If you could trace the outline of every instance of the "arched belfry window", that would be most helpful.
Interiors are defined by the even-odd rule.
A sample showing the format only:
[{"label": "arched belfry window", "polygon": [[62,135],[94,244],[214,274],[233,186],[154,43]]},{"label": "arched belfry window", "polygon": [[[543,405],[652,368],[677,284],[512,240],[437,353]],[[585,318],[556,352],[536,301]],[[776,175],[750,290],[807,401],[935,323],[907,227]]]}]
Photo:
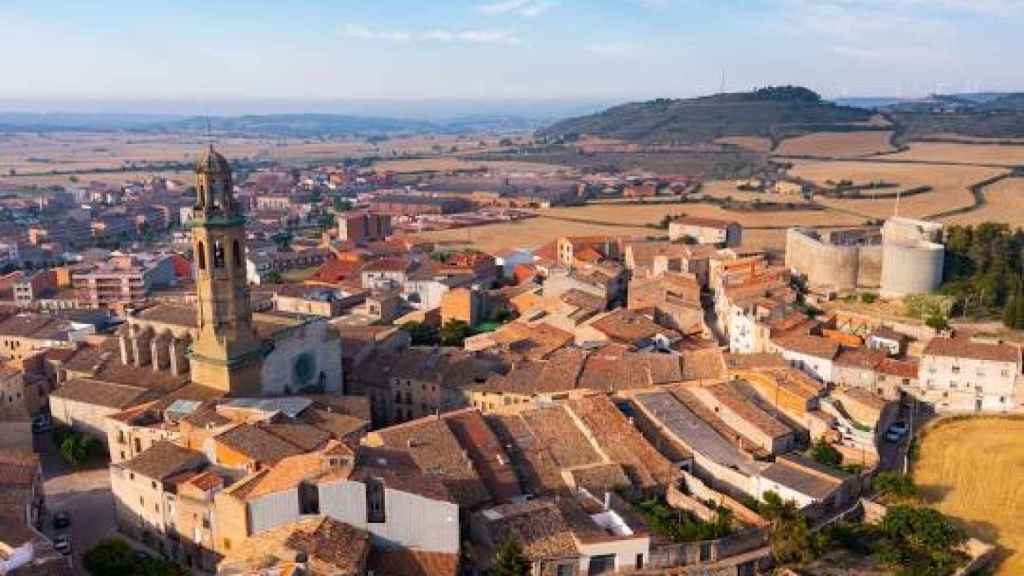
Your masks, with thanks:
[{"label": "arched belfry window", "polygon": [[198,242],[197,247],[197,252],[198,270],[206,270],[206,255],[205,246],[203,242]]},{"label": "arched belfry window", "polygon": [[233,245],[233,261],[235,268],[242,268],[243,264],[242,257],[242,253],[241,246],[238,240],[234,240]]},{"label": "arched belfry window", "polygon": [[225,265],[225,248],[222,241],[218,240],[214,242],[213,263],[213,267],[216,269],[222,269]]}]

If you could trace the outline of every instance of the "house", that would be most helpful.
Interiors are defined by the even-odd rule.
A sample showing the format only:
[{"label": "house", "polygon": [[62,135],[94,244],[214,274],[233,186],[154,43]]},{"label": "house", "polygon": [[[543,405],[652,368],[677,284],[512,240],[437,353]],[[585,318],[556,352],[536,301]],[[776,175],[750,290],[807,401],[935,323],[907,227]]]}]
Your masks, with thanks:
[{"label": "house", "polygon": [[1021,351],[1017,346],[991,339],[958,337],[952,338],[939,336],[932,339],[921,354],[918,389],[913,392],[919,399],[933,403],[937,411],[1005,411],[1017,407],[1017,383],[1021,374]]},{"label": "house", "polygon": [[832,382],[834,363],[841,346],[833,340],[819,336],[797,333],[771,338],[767,352],[780,354],[790,365],[806,373],[822,382]]},{"label": "house", "polygon": [[517,266],[532,266],[534,262],[534,256],[532,251],[520,248],[509,248],[495,253],[495,264],[501,268],[503,278],[509,280],[514,278]]},{"label": "house", "polygon": [[790,451],[795,446],[795,434],[787,425],[758,406],[758,403],[742,393],[739,386],[730,382],[722,382],[711,386],[690,387],[689,389],[706,407],[714,412],[727,425],[771,454],[782,454]]},{"label": "house", "polygon": [[844,472],[824,466],[806,457],[796,454],[789,454],[778,458],[760,473],[756,482],[757,497],[762,500],[766,492],[776,492],[784,501],[793,500],[801,509],[814,505],[825,511],[837,511],[852,502],[858,492],[854,477]]},{"label": "house", "polygon": [[833,367],[832,382],[837,385],[862,389],[874,393],[877,386],[879,367],[883,361],[887,359],[888,348],[878,348],[862,347],[860,348],[844,349],[840,350],[835,359]]},{"label": "house", "polygon": [[45,498],[42,469],[39,455],[29,450],[10,448],[1,448],[0,453],[0,468],[3,472],[0,476],[0,519],[25,526],[39,526],[45,504]]},{"label": "house", "polygon": [[684,216],[673,220],[669,225],[669,239],[675,241],[689,239],[695,243],[703,245],[708,244],[723,247],[739,246],[742,242],[742,227],[736,222],[718,220],[709,218],[689,217]]},{"label": "house", "polygon": [[676,330],[684,334],[704,334],[706,330],[704,322],[704,311],[701,305],[701,289],[695,277],[689,274],[668,272],[650,279],[634,279],[629,282],[627,309],[650,316],[656,323]]},{"label": "house", "polygon": [[899,356],[905,353],[909,337],[890,328],[885,326],[879,326],[868,335],[865,343],[869,348],[876,349],[885,350],[889,356]]},{"label": "house", "polygon": [[652,537],[649,530],[620,497],[611,493],[603,493],[604,501],[593,495],[583,494],[576,497],[557,500],[545,498],[509,504],[484,510],[472,516],[471,530],[474,540],[482,549],[476,568],[486,570],[503,542],[513,539],[520,543],[527,561],[531,564],[531,574],[571,575],[631,573],[648,565]]},{"label": "house", "polygon": [[246,575],[265,574],[269,570],[277,570],[282,574],[300,574],[340,576],[364,576],[371,551],[370,537],[368,532],[326,516],[316,515],[251,536],[218,563],[216,573],[224,575]]},{"label": "house", "polygon": [[339,233],[338,238],[343,241],[352,241],[358,244],[386,240],[392,233],[391,215],[368,212],[355,212],[337,215]]},{"label": "house", "polygon": [[683,337],[679,332],[665,327],[638,313],[624,308],[620,308],[594,317],[576,329],[575,334],[577,343],[613,342],[636,347],[645,347],[652,346],[666,348]]},{"label": "house", "polygon": [[602,299],[607,306],[614,302],[622,300],[627,285],[625,269],[617,264],[613,263],[605,264],[587,264],[582,266],[570,268],[556,268],[549,271],[544,283],[544,294],[555,299],[566,293],[574,290],[588,293]]}]

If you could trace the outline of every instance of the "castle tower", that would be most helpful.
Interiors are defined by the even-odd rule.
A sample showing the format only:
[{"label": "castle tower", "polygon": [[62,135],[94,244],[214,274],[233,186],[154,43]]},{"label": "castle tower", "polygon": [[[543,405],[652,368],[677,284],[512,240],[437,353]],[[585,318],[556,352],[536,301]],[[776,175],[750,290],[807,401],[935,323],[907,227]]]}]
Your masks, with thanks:
[{"label": "castle tower", "polygon": [[190,362],[192,382],[225,391],[234,396],[254,396],[260,394],[263,345],[253,327],[246,273],[245,231],[244,216],[234,197],[230,166],[224,157],[211,147],[202,154],[195,168],[197,197],[192,224],[193,246],[196,265],[197,314],[198,336],[192,346]]}]

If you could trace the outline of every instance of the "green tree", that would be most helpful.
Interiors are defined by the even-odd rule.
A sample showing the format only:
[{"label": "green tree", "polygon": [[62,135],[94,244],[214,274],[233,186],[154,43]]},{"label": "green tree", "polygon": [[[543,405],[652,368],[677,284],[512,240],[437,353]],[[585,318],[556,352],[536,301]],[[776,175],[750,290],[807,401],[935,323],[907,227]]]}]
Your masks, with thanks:
[{"label": "green tree", "polygon": [[879,551],[879,558],[884,562],[898,569],[897,574],[904,576],[949,576],[967,559],[961,548],[966,540],[966,534],[941,513],[934,509],[901,505],[889,508],[879,527],[883,539]]},{"label": "green tree", "polygon": [[488,573],[491,576],[528,576],[531,572],[531,564],[526,557],[522,548],[517,540],[510,538],[502,542],[495,556],[494,561]]},{"label": "green tree", "polygon": [[822,437],[818,439],[811,449],[811,455],[814,460],[825,465],[837,468],[841,465],[843,458],[842,454]]},{"label": "green tree", "polygon": [[472,329],[466,322],[459,320],[450,320],[441,327],[439,334],[441,343],[446,346],[455,346],[459,347],[463,346],[465,338],[472,335]]},{"label": "green tree", "polygon": [[872,487],[882,496],[888,499],[897,500],[905,500],[914,498],[917,494],[916,487],[910,477],[897,471],[883,471],[876,475],[872,482]]},{"label": "green tree", "polygon": [[792,500],[783,501],[777,493],[770,491],[763,495],[764,502],[760,507],[760,513],[769,524],[769,540],[775,561],[781,565],[797,565],[810,561],[813,556],[811,536],[806,519]]},{"label": "green tree", "polygon": [[85,463],[98,451],[99,445],[97,440],[90,436],[76,432],[72,432],[63,436],[59,444],[59,449],[62,459],[73,466],[78,467]]},{"label": "green tree", "polygon": [[927,326],[937,331],[943,331],[949,328],[948,320],[945,316],[936,312],[930,315],[925,322]]},{"label": "green tree", "polygon": [[402,329],[410,334],[411,344],[417,346],[430,346],[440,343],[437,329],[429,324],[413,321],[402,325]]},{"label": "green tree", "polygon": [[137,554],[124,540],[117,538],[110,538],[102,541],[87,551],[83,558],[83,566],[91,576],[189,576],[189,572],[176,564],[161,558],[153,558]]}]

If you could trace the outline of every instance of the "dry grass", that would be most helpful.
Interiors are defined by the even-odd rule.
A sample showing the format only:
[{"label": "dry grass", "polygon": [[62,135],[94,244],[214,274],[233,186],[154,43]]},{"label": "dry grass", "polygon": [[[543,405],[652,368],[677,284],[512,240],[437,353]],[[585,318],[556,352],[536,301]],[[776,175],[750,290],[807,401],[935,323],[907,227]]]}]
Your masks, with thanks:
[{"label": "dry grass", "polygon": [[863,131],[859,132],[821,132],[784,140],[776,150],[775,154],[845,158],[866,156],[894,150],[890,144],[891,131]]},{"label": "dry grass", "polygon": [[[931,192],[900,199],[900,215],[922,218],[943,211],[973,205],[973,198],[968,189],[972,184],[1000,174],[1002,170],[994,168],[863,162],[848,162],[840,161],[824,162],[806,161],[797,163],[791,171],[791,175],[813,181],[821,185],[829,180],[836,181],[847,179],[857,183],[880,181],[896,183],[904,190],[924,186],[932,186]],[[895,205],[895,199],[884,199],[878,200],[817,198],[817,202],[834,208],[851,211],[875,218],[892,216]]]},{"label": "dry grass", "polygon": [[737,190],[735,181],[711,181],[702,184],[700,193],[705,196],[715,198],[731,198],[736,201],[743,202],[753,202],[757,200],[764,202],[790,203],[800,205],[810,203],[801,195],[783,195],[770,192],[754,192]]},{"label": "dry grass", "polygon": [[422,233],[418,237],[435,241],[471,245],[481,250],[491,252],[510,247],[534,248],[562,236],[585,235],[626,235],[663,236],[668,232],[646,226],[658,222],[666,215],[685,215],[735,220],[748,227],[773,227],[773,229],[744,230],[744,244],[776,251],[784,249],[785,237],[785,226],[827,225],[850,226],[863,223],[863,218],[833,212],[804,210],[780,212],[736,212],[705,204],[638,205],[604,204],[592,204],[581,207],[559,207],[536,211],[539,217],[519,222]]},{"label": "dry grass", "polygon": [[1024,178],[1008,178],[985,188],[984,192],[987,202],[981,209],[941,220],[945,222],[964,224],[979,224],[987,221],[1008,223],[1013,228],[1024,226]]},{"label": "dry grass", "polygon": [[917,142],[911,144],[910,150],[889,156],[886,158],[898,160],[933,161],[968,163],[1013,166],[1024,165],[1024,146],[1003,146],[992,144],[969,144],[949,143]]},{"label": "dry grass", "polygon": [[922,441],[920,455],[914,470],[915,480],[929,499],[939,510],[963,521],[973,535],[983,540],[1001,545],[1010,554],[996,574],[1006,576],[1024,574],[1024,488],[1020,473],[1024,466],[1024,444],[1018,440],[1024,436],[1024,420],[996,418],[976,418],[945,423],[929,431]]},{"label": "dry grass", "polygon": [[389,171],[397,173],[435,172],[443,172],[476,170],[483,167],[478,163],[454,157],[439,157],[433,158],[398,160],[376,162],[372,167],[377,171]]},{"label": "dry grass", "polygon": [[724,137],[716,139],[714,142],[720,144],[733,145],[757,152],[766,153],[771,150],[771,142],[768,138],[751,136],[736,136],[732,137]]}]

